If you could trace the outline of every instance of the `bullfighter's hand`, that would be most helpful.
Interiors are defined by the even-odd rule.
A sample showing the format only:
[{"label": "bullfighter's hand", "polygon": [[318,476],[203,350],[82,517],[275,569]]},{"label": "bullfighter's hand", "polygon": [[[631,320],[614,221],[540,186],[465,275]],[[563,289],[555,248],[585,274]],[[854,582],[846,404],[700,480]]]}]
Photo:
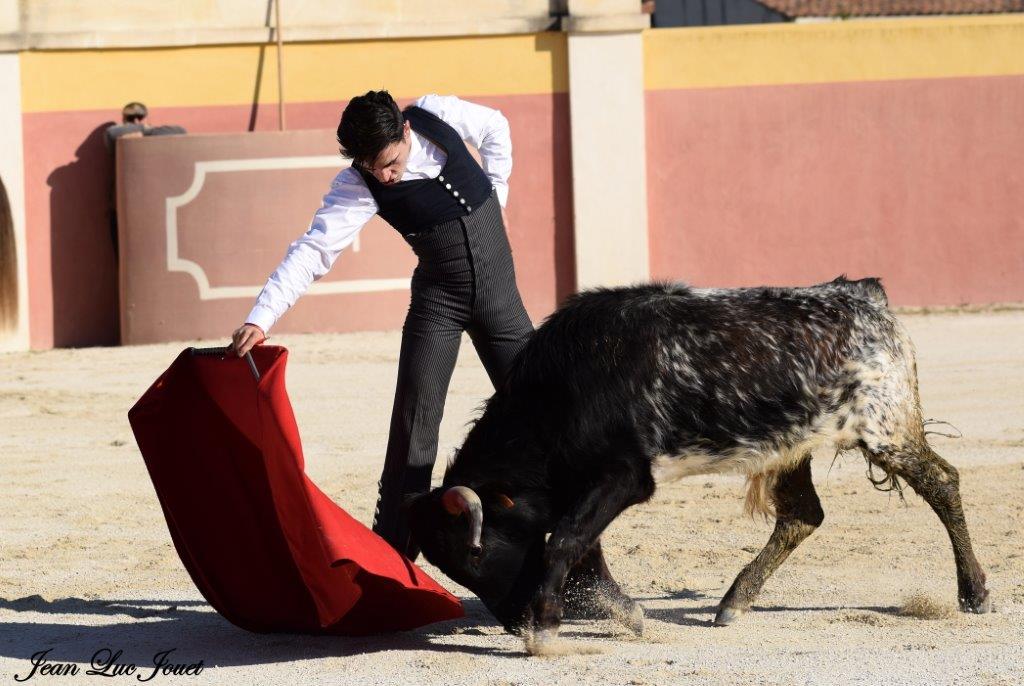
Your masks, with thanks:
[{"label": "bullfighter's hand", "polygon": [[232,342],[229,346],[229,350],[234,352],[238,357],[242,357],[254,347],[267,339],[266,334],[260,327],[250,323],[245,323],[232,334]]}]

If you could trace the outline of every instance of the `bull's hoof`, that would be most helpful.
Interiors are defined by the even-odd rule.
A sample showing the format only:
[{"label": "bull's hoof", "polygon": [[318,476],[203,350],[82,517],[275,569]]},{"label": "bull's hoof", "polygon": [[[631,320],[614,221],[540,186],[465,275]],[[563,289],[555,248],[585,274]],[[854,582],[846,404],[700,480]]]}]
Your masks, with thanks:
[{"label": "bull's hoof", "polygon": [[977,614],[985,614],[993,611],[993,604],[990,593],[986,589],[983,596],[971,599],[963,598],[959,598],[959,607],[961,612]]},{"label": "bull's hoof", "polygon": [[637,636],[642,636],[644,632],[644,612],[642,608],[639,604],[634,604],[628,615],[616,616],[616,619]]},{"label": "bull's hoof", "polygon": [[612,593],[608,587],[600,582],[592,583],[577,582],[572,584],[567,583],[562,595],[563,619],[584,620],[594,620],[607,619],[614,616],[614,606],[622,603],[621,593]]},{"label": "bull's hoof", "polygon": [[744,614],[747,610],[738,608],[725,606],[720,606],[713,623],[716,626],[728,626],[732,624]]},{"label": "bull's hoof", "polygon": [[644,628],[644,611],[636,602],[618,590],[598,589],[585,594],[577,591],[564,597],[563,619],[576,620],[598,620],[611,619],[621,624],[637,635],[642,636]]},{"label": "bull's hoof", "polygon": [[604,605],[606,609],[606,617],[612,619],[625,627],[638,636],[642,636],[644,629],[644,612],[642,607],[630,598],[624,596],[617,599],[607,599]]}]

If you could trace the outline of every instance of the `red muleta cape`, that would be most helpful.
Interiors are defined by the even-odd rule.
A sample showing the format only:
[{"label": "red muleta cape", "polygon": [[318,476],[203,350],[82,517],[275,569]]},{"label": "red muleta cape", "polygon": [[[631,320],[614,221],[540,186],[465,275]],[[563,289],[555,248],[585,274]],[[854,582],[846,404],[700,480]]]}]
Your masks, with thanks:
[{"label": "red muleta cape", "polygon": [[246,630],[360,635],[412,628],[464,615],[460,602],[431,578],[329,499],[305,475],[299,432],[285,388],[286,348],[259,345],[251,352],[262,378],[256,381],[245,359],[183,351],[129,412],[129,419],[159,499],[177,552],[197,587],[210,604],[228,620]]}]

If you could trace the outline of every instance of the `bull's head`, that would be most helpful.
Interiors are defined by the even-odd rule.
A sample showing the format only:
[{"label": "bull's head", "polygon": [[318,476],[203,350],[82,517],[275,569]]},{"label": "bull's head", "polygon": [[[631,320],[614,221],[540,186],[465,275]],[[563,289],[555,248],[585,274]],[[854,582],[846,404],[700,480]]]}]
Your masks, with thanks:
[{"label": "bull's head", "polygon": [[527,501],[514,502],[505,494],[482,489],[480,494],[465,486],[436,489],[413,500],[408,511],[411,534],[426,558],[452,579],[475,593],[508,631],[519,632],[524,613],[540,584],[545,540],[544,529]]}]

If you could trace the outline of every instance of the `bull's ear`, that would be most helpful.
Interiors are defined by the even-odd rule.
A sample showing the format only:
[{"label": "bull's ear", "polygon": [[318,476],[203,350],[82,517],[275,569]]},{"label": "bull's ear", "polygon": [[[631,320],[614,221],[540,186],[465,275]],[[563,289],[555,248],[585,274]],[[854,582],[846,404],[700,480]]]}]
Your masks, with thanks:
[{"label": "bull's ear", "polygon": [[481,495],[486,501],[496,503],[505,509],[512,509],[515,505],[515,501],[507,494],[516,490],[510,484],[503,480],[491,482],[481,488]]}]

